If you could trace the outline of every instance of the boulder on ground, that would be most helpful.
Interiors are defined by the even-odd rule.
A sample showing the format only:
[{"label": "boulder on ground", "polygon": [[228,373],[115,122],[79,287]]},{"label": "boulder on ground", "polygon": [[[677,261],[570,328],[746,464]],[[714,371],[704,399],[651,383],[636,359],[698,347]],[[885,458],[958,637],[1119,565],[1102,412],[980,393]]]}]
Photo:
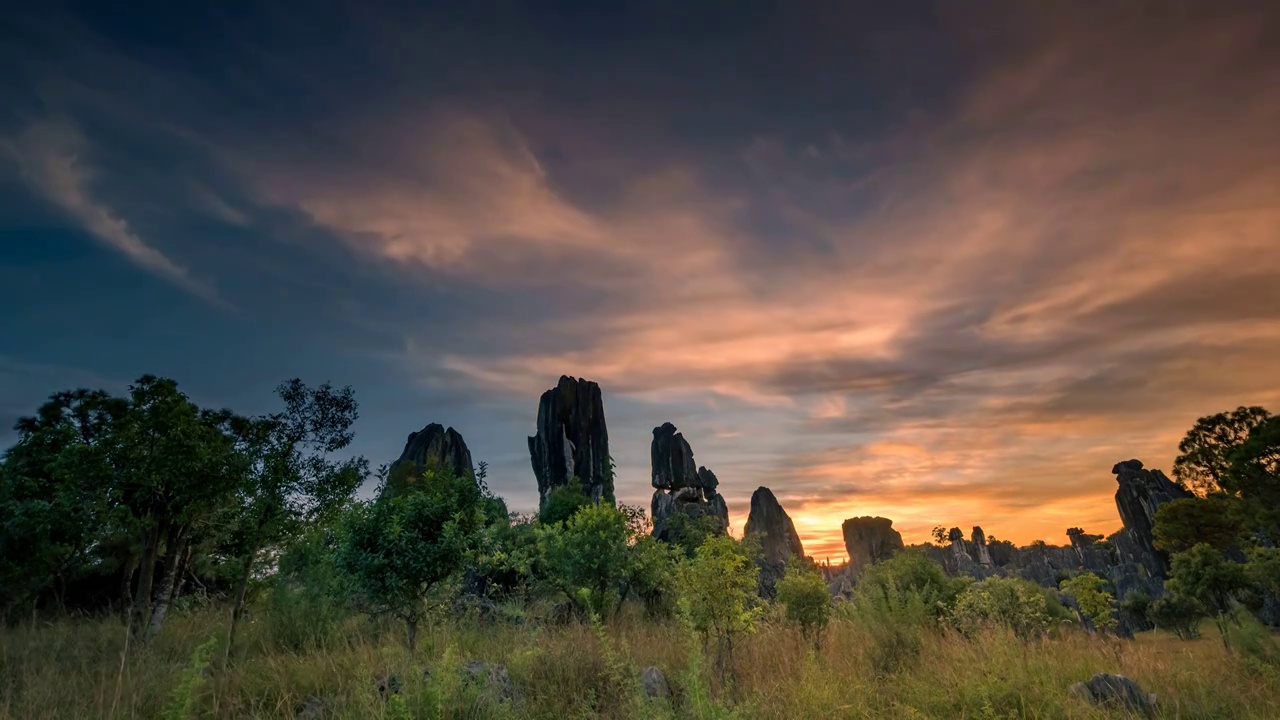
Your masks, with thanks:
[{"label": "boulder on ground", "polygon": [[331,704],[327,699],[317,695],[309,695],[302,704],[297,707],[295,713],[295,720],[326,720],[334,716]]},{"label": "boulder on ground", "polygon": [[671,690],[664,673],[658,668],[654,666],[649,666],[644,668],[641,674],[641,682],[644,694],[650,698],[669,698],[671,694]]},{"label": "boulder on ground", "polygon": [[467,684],[479,683],[500,702],[515,699],[515,689],[505,665],[501,664],[473,661],[465,664],[463,668],[464,679]]},{"label": "boulder on ground", "polygon": [[1070,695],[1098,706],[1117,708],[1140,712],[1150,717],[1155,715],[1157,700],[1156,695],[1146,693],[1136,682],[1122,675],[1100,673],[1095,675],[1087,681],[1075,683],[1069,690]]}]

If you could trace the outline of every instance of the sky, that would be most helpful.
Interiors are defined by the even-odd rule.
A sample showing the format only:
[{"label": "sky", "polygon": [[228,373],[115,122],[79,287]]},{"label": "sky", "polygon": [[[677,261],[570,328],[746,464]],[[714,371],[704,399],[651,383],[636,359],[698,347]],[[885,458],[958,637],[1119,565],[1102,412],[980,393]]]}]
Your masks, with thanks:
[{"label": "sky", "polygon": [[538,396],[565,373],[601,383],[621,501],[648,506],[651,429],[673,421],[719,479],[739,534],[755,487],[770,486],[794,520],[810,555],[843,561],[840,521],[863,514],[890,517],[909,543],[927,540],[932,526],[980,526],[1001,540],[1065,542],[1064,529],[1117,530],[1112,464],[1132,457],[1168,471],[1179,439],[1197,417],[1251,403],[1280,410],[1280,18],[1274,2],[861,2],[377,3],[316,1],[305,3],[27,3],[0,25],[0,446],[13,442],[12,423],[58,389],[95,386],[121,392],[142,373],[172,376],[196,402],[252,413],[272,410],[272,388],[287,378],[354,386],[362,410],[353,449],[377,464],[397,458],[408,433],[436,421],[459,430],[513,510],[533,510],[538,496],[524,438],[533,432]]}]

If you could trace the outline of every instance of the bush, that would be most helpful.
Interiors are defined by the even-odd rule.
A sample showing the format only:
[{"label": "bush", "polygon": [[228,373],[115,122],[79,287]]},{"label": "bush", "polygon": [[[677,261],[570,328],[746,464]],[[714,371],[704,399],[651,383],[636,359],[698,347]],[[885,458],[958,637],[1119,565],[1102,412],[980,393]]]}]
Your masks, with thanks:
[{"label": "bush", "polygon": [[568,485],[554,487],[548,494],[547,499],[538,515],[538,522],[545,525],[556,525],[566,521],[575,515],[580,509],[593,505],[592,500],[585,494],[580,478],[574,477]]},{"label": "bush", "polygon": [[788,565],[784,576],[776,584],[777,600],[785,606],[788,619],[800,627],[802,636],[818,648],[831,616],[831,598],[826,583],[819,572],[800,561],[794,561]]},{"label": "bush", "polygon": [[925,595],[918,589],[900,589],[893,579],[889,578],[886,585],[860,585],[856,594],[853,614],[867,632],[871,641],[862,647],[866,661],[878,675],[894,673],[908,666],[918,658],[923,647],[925,629],[936,625],[937,604],[925,600]]},{"label": "bush", "polygon": [[1074,598],[1082,614],[1100,630],[1113,630],[1118,624],[1112,613],[1112,595],[1105,590],[1106,582],[1096,574],[1085,573],[1065,581],[1060,586],[1062,591]]},{"label": "bush", "polygon": [[915,549],[899,553],[890,559],[873,564],[865,569],[857,584],[857,596],[865,600],[869,593],[874,593],[886,599],[900,599],[908,595],[914,596],[922,602],[933,617],[940,617],[946,614],[953,605],[961,592],[972,579],[948,577],[941,566]]},{"label": "bush", "polygon": [[718,536],[709,539],[698,548],[694,557],[680,563],[678,578],[680,606],[695,630],[702,636],[704,645],[714,643],[715,667],[722,683],[731,668],[734,642],[737,637],[754,631],[756,619],[760,613],[759,598],[757,594],[757,569],[750,557],[732,537]]},{"label": "bush", "polygon": [[1197,599],[1167,589],[1165,595],[1150,604],[1147,614],[1148,619],[1159,628],[1173,633],[1183,640],[1188,640],[1200,637],[1197,628],[1201,620],[1208,615],[1203,605]]},{"label": "bush", "polygon": [[672,570],[677,561],[677,555],[671,546],[646,534],[639,537],[630,548],[628,588],[643,604],[647,615],[653,618],[668,617],[674,612],[677,601],[676,581]]},{"label": "bush", "polygon": [[996,626],[1010,628],[1019,639],[1027,640],[1043,636],[1053,627],[1068,617],[1065,609],[1055,601],[1051,604],[1044,588],[1019,578],[989,578],[968,587],[959,597],[951,616],[951,624],[964,635],[971,636],[981,628]]},{"label": "bush", "polygon": [[629,531],[626,517],[610,504],[585,506],[560,525],[539,527],[538,535],[548,581],[565,595],[581,614],[588,616],[593,614],[603,618],[612,612],[620,600],[619,589],[630,569]]}]

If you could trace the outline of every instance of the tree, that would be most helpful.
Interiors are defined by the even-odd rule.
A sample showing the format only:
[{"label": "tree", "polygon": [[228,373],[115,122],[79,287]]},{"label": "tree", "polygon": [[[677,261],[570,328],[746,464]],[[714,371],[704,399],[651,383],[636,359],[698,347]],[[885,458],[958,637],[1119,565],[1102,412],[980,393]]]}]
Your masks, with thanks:
[{"label": "tree", "polygon": [[1247,439],[1254,428],[1271,416],[1265,408],[1255,406],[1247,407],[1241,406],[1233,411],[1202,417],[1194,425],[1179,444],[1180,455],[1175,459],[1173,470],[1175,477],[1186,486],[1202,496],[1226,490],[1224,483],[1229,470],[1229,453]]},{"label": "tree", "polygon": [[1114,630],[1118,624],[1112,613],[1113,596],[1106,590],[1106,582],[1096,574],[1085,573],[1061,582],[1060,588],[1063,592],[1075,599],[1081,614],[1092,622],[1095,627],[1104,630]]},{"label": "tree", "polygon": [[263,550],[298,533],[309,522],[316,521],[346,503],[367,475],[367,462],[362,458],[332,460],[330,455],[347,447],[353,438],[351,428],[358,416],[358,407],[351,387],[335,390],[329,383],[311,389],[297,378],[280,385],[276,392],[285,407],[278,412],[251,420],[235,419],[229,424],[242,460],[235,532],[242,567],[235,593],[224,658],[229,658],[244,607],[247,588]]},{"label": "tree", "polygon": [[130,613],[131,633],[144,639],[157,633],[171,604],[184,561],[188,560],[187,550],[195,535],[207,529],[207,522],[230,503],[237,488],[238,473],[232,439],[223,431],[231,413],[203,411],[179,391],[175,381],[146,375],[130,386],[127,405],[103,441],[112,478],[109,500],[119,511],[126,530],[135,538],[137,581]]},{"label": "tree", "polygon": [[948,544],[948,530],[942,526],[935,526],[932,530],[932,537],[935,543],[939,545],[944,545]]},{"label": "tree", "polygon": [[6,452],[0,465],[0,611],[28,601],[37,606],[42,595],[51,589],[58,607],[63,607],[66,586],[93,566],[106,566],[112,558],[99,555],[115,543],[104,543],[103,530],[110,522],[106,491],[110,484],[110,471],[102,451],[102,441],[124,410],[124,402],[101,391],[76,390],[56,393],[31,417],[20,419],[15,428],[19,434],[18,442]]},{"label": "tree", "polygon": [[680,563],[678,575],[678,587],[681,611],[686,615],[695,631],[702,635],[704,651],[709,644],[714,644],[714,665],[721,683],[731,671],[734,642],[737,637],[754,631],[760,611],[757,589],[757,569],[749,554],[745,552],[733,538],[721,535],[709,538],[697,548],[693,557]]},{"label": "tree", "polygon": [[539,539],[548,580],[556,588],[561,591],[583,616],[606,617],[621,601],[620,588],[629,573],[630,536],[626,517],[610,504],[584,506],[561,524],[540,527]]},{"label": "tree", "polygon": [[1230,650],[1228,639],[1228,624],[1233,611],[1236,595],[1249,586],[1245,565],[1229,562],[1220,551],[1204,542],[1172,557],[1170,578],[1166,585],[1166,591],[1196,600],[1214,617],[1225,647]]},{"label": "tree", "polygon": [[418,624],[426,617],[428,599],[437,594],[443,584],[459,572],[476,535],[485,524],[483,495],[471,475],[459,476],[449,469],[425,471],[423,481],[412,491],[392,498],[357,504],[347,516],[337,554],[337,567],[351,579],[358,594],[357,606],[366,613],[391,615],[405,622],[409,653],[415,652]]},{"label": "tree", "polygon": [[1206,543],[1220,551],[1224,551],[1242,546],[1248,539],[1241,517],[1241,509],[1239,501],[1220,495],[1204,497],[1184,498],[1164,503],[1156,512],[1153,531],[1155,548],[1171,554],[1182,552],[1199,543]]},{"label": "tree", "polygon": [[676,602],[676,584],[672,570],[676,565],[678,557],[671,546],[645,533],[638,534],[630,550],[631,560],[626,584],[628,591],[639,599],[643,604],[647,615],[651,617],[667,617],[674,611]]},{"label": "tree", "polygon": [[1253,427],[1246,439],[1228,453],[1228,469],[1223,481],[1226,491],[1241,498],[1245,502],[1254,525],[1273,537],[1280,536],[1280,417],[1271,417]]},{"label": "tree", "polygon": [[788,619],[799,626],[803,639],[814,644],[815,650],[819,648],[831,615],[831,596],[825,581],[817,570],[801,560],[789,563],[783,576],[776,584],[777,600],[785,606]]},{"label": "tree", "polygon": [[667,518],[665,526],[665,536],[668,542],[684,556],[688,558],[693,558],[698,548],[709,538],[722,535],[723,531],[718,519],[709,515],[690,515],[683,512],[675,511]]},{"label": "tree", "polygon": [[548,494],[547,499],[538,515],[539,523],[546,525],[553,525],[561,523],[569,519],[580,509],[593,504],[589,496],[585,493],[581,480],[575,476],[567,485],[554,487]]},{"label": "tree", "polygon": [[948,577],[941,566],[915,549],[897,553],[891,558],[874,563],[865,569],[858,583],[859,596],[865,597],[873,593],[878,599],[898,604],[904,594],[918,596],[931,615],[937,617],[945,616],[966,584],[966,579]]},{"label": "tree", "polygon": [[1202,619],[1208,614],[1202,603],[1193,598],[1166,588],[1164,595],[1149,606],[1147,613],[1148,619],[1159,628],[1172,632],[1183,641],[1199,637],[1197,627]]}]

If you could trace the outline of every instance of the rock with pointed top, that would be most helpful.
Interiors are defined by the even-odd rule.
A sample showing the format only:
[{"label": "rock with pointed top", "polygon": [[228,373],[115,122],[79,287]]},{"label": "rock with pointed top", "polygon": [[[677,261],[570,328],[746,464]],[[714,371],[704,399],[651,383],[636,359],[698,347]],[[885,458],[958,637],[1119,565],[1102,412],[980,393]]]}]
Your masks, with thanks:
[{"label": "rock with pointed top", "polygon": [[985,533],[980,526],[974,526],[971,531],[970,544],[973,549],[974,558],[977,563],[985,567],[992,567],[994,564],[988,548]]},{"label": "rock with pointed top", "polygon": [[416,483],[427,469],[450,470],[458,475],[474,474],[474,468],[471,454],[463,437],[452,427],[446,428],[438,423],[430,423],[421,430],[409,434],[401,456],[390,465],[386,487],[383,491],[384,495],[397,492]]},{"label": "rock with pointed top", "polygon": [[794,558],[804,558],[803,545],[792,521],[769,488],[761,486],[752,495],[749,514],[744,530],[744,538],[757,538],[760,548],[759,564],[760,570],[760,590],[765,597],[771,597],[775,583],[784,575],[787,563]]},{"label": "rock with pointed top", "polygon": [[556,387],[545,392],[540,399],[537,418],[536,435],[527,438],[532,467],[538,483],[540,508],[544,506],[552,489],[570,484],[577,477],[584,491],[594,501],[613,500],[613,477],[601,390],[598,383],[562,375]]}]

